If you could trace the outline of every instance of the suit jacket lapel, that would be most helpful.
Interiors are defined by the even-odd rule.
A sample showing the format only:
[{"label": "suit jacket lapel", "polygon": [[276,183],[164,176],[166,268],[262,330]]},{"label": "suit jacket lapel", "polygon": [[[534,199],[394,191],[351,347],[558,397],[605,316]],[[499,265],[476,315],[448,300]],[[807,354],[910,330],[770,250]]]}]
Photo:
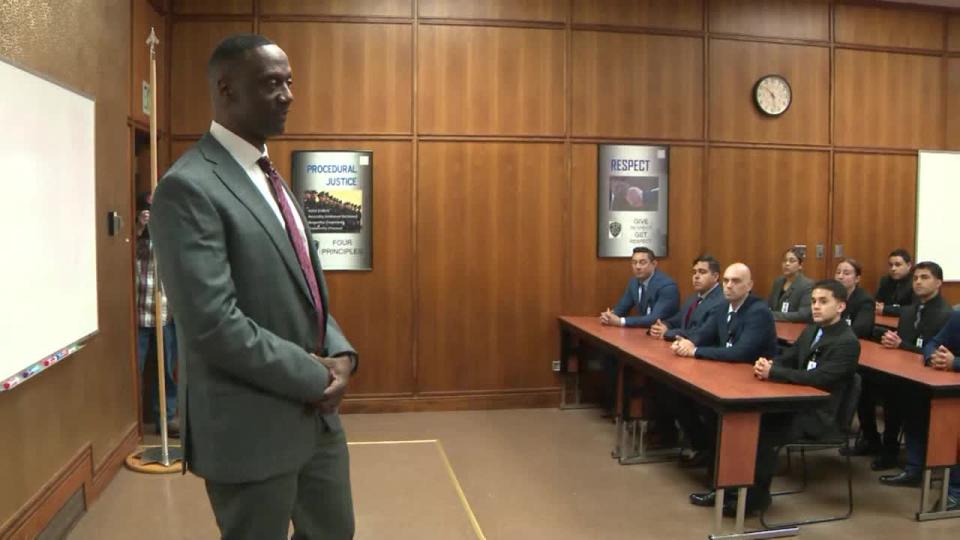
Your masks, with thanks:
[{"label": "suit jacket lapel", "polygon": [[249,211],[265,230],[275,246],[293,278],[299,285],[302,291],[312,304],[312,296],[287,233],[261,194],[250,180],[247,174],[218,141],[207,132],[199,142],[199,147],[203,155],[213,166],[213,172]]}]

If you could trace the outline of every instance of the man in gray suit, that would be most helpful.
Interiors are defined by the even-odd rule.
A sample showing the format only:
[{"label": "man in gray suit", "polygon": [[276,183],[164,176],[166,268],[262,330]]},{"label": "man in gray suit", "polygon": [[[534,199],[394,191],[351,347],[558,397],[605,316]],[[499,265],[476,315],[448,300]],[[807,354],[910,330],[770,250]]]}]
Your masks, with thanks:
[{"label": "man in gray suit", "polygon": [[173,165],[159,184],[153,203],[152,230],[160,273],[178,326],[181,424],[187,467],[206,481],[206,488],[223,539],[286,539],[292,518],[296,539],[349,539],[355,533],[346,441],[337,411],[358,357],[329,312],[325,283],[301,208],[267,157],[266,139],[282,133],[291,101],[291,71],[285,52],[262,36],[246,34],[226,38],[214,51],[208,65],[208,79],[215,115],[209,131]]}]

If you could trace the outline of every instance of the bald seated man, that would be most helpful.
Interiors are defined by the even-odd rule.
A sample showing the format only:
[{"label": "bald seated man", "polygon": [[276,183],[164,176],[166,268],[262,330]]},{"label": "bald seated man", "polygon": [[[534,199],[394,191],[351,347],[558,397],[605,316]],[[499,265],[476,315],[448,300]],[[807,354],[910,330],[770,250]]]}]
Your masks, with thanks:
[{"label": "bald seated man", "polygon": [[[726,267],[722,280],[723,293],[725,300],[713,309],[704,324],[673,342],[672,349],[678,356],[752,364],[762,357],[770,358],[777,356],[777,338],[774,318],[765,300],[751,294],[753,283],[751,271],[747,265],[739,262]],[[683,396],[675,405],[677,420],[691,442],[692,452],[681,456],[681,465],[687,467],[712,466],[716,434],[716,413]]]}]

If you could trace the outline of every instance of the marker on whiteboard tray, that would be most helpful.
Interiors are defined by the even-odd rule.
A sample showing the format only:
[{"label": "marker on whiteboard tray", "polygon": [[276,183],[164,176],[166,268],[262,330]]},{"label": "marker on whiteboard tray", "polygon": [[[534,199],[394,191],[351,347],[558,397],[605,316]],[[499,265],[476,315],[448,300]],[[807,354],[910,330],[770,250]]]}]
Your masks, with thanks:
[{"label": "marker on whiteboard tray", "polygon": [[11,388],[17,385],[20,381],[21,380],[17,377],[13,377],[5,381],[2,386],[4,390],[10,389]]},{"label": "marker on whiteboard tray", "polygon": [[22,378],[27,378],[39,372],[42,366],[38,364],[35,364],[21,373]]}]

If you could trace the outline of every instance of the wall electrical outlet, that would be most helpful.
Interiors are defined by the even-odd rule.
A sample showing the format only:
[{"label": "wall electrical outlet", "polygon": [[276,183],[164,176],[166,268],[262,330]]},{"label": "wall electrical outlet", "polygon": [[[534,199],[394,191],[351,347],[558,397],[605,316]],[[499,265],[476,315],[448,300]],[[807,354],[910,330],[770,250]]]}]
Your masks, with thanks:
[{"label": "wall electrical outlet", "polygon": [[560,364],[561,366],[560,360],[555,360],[553,361],[552,362],[552,369],[555,373],[560,371]]}]

